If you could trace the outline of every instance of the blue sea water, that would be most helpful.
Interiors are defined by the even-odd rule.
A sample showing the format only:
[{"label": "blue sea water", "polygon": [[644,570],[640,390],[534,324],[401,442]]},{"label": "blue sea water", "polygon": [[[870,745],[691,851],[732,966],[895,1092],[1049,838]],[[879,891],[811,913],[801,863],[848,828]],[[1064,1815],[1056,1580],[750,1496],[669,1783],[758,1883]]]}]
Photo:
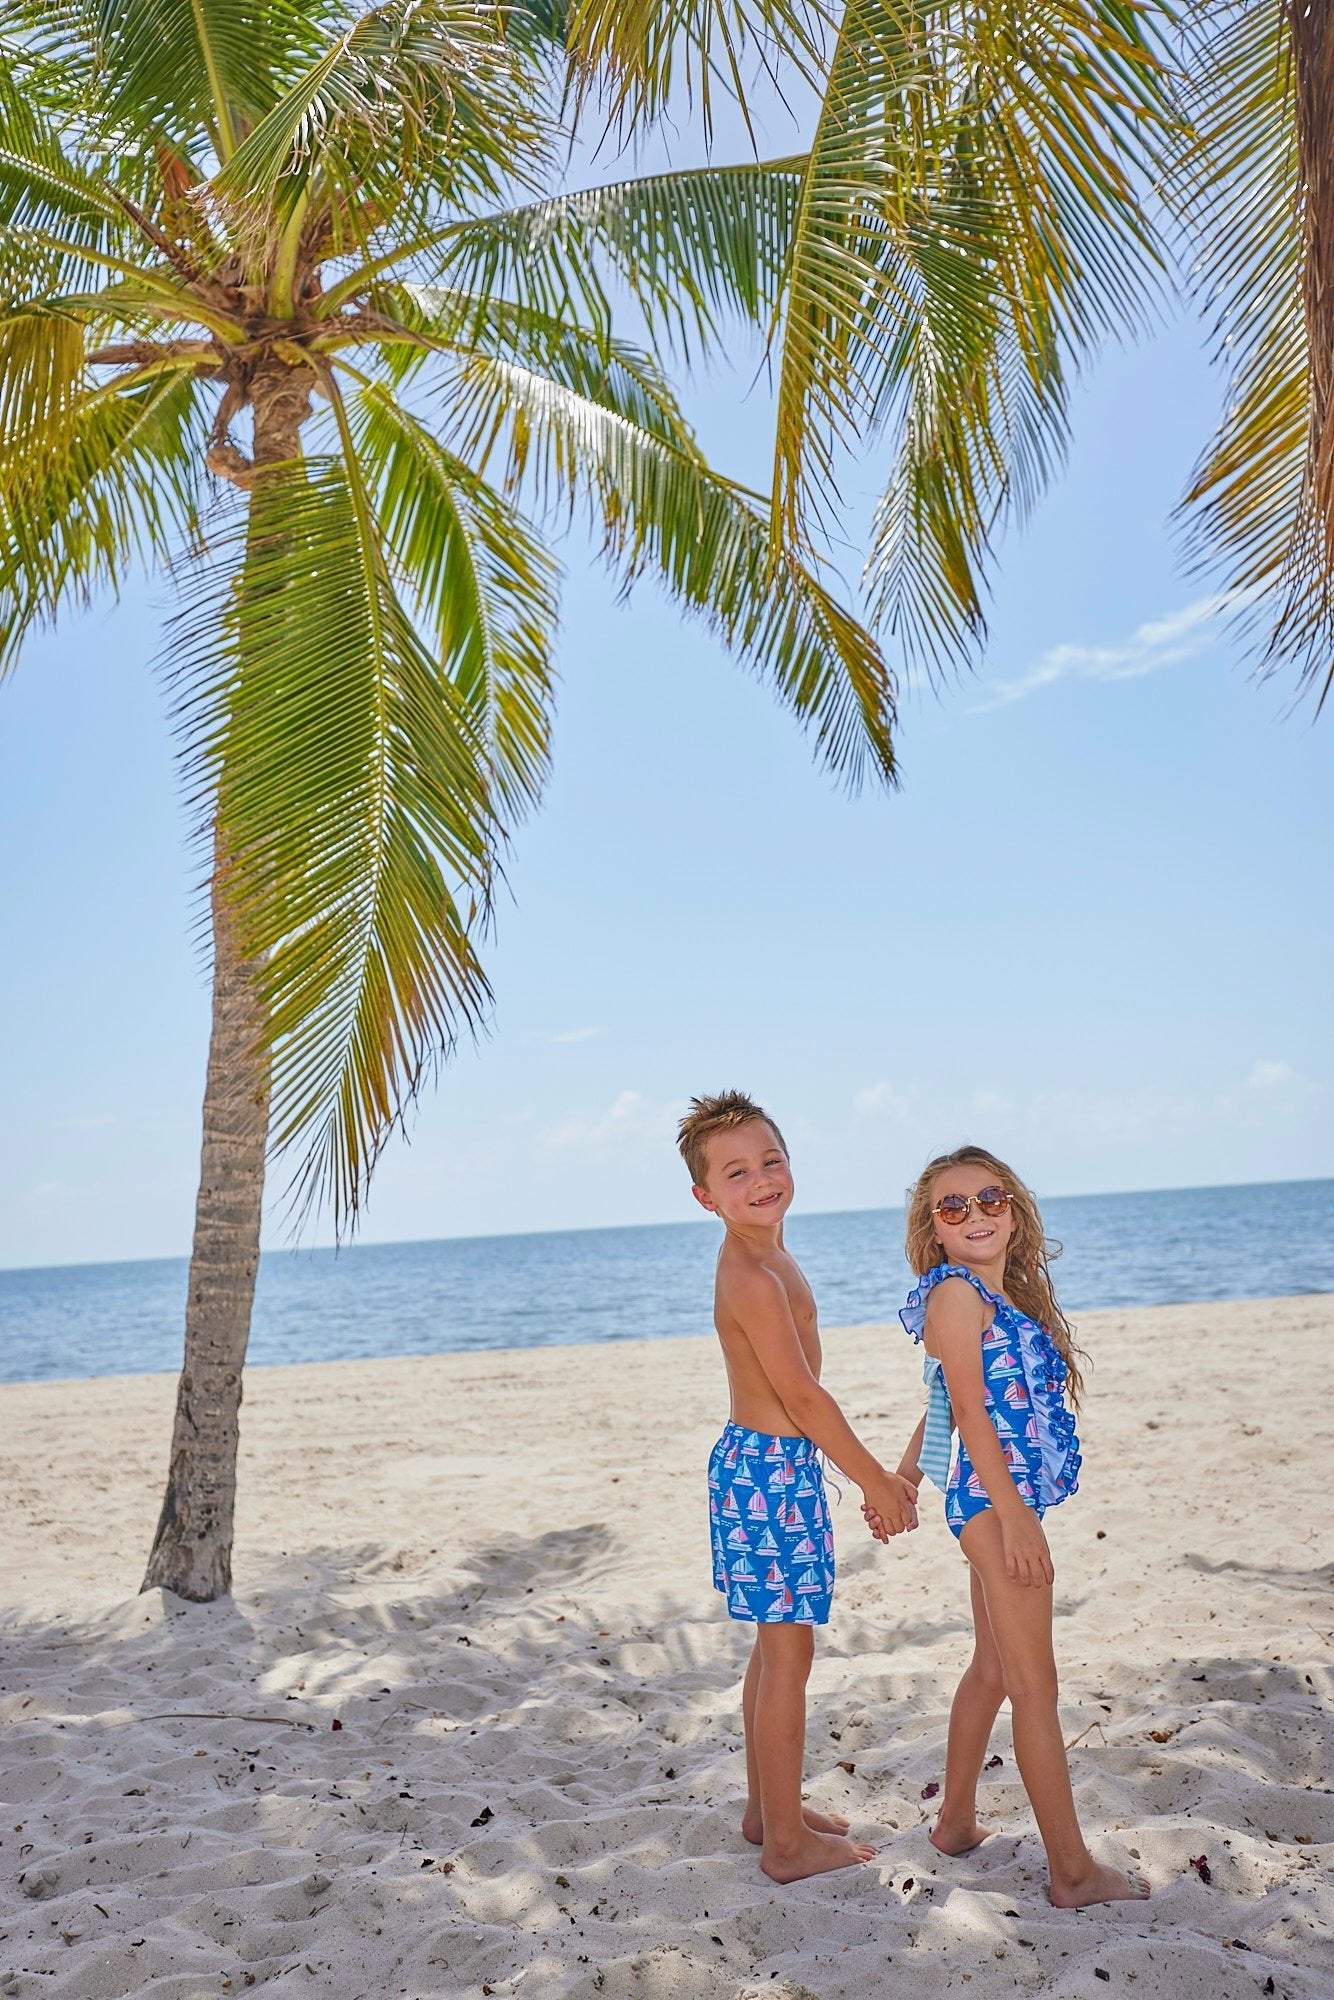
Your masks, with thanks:
[{"label": "blue sea water", "polygon": [[[273,1253],[262,1258],[249,1359],[267,1364],[621,1340],[709,1331],[716,1225],[703,1220],[674,1224]],[[1334,1180],[1053,1198],[1042,1204],[1048,1231],[1066,1246],[1054,1272],[1066,1310],[1334,1291]],[[174,1370],[180,1366],[187,1261],[173,1260],[0,1271],[0,1380],[31,1380]],[[793,1215],[786,1236],[812,1283],[825,1326],[887,1319],[901,1305],[908,1275],[901,1254],[901,1210]]]}]

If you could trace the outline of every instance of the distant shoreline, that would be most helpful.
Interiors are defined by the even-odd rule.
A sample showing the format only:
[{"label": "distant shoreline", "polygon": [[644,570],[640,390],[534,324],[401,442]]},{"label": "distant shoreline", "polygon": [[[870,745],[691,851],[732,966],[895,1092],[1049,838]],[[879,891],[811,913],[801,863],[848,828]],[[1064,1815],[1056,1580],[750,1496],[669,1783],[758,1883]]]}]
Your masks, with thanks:
[{"label": "distant shoreline", "polygon": [[[418,1242],[268,1255],[260,1263],[249,1345],[251,1367],[462,1352],[597,1346],[710,1332],[717,1228],[701,1222]],[[1044,1209],[1050,1235],[1064,1247],[1055,1274],[1062,1305],[1076,1319],[1090,1311],[1334,1293],[1334,1179],[1053,1200]],[[0,1272],[0,1318],[7,1335],[0,1357],[0,1380],[69,1380],[178,1372],[181,1361],[189,1265],[182,1259]],[[877,1209],[794,1213],[786,1231],[829,1327],[891,1321],[912,1281],[902,1254],[902,1213]]]},{"label": "distant shoreline", "polygon": [[[357,1370],[477,1363],[539,1357],[559,1352],[607,1349],[623,1353],[637,1349],[656,1351],[674,1344],[686,1351],[712,1345],[717,1338],[711,1329],[700,1332],[579,1339],[550,1339],[535,1343],[444,1348],[423,1352],[307,1359],[279,1362],[246,1360],[246,1381],[258,1376],[291,1377],[294,1371]],[[1236,1310],[1272,1308],[1277,1311],[1306,1306],[1317,1309],[1334,1296],[1334,1288],[1328,1291],[1156,1302],[1145,1304],[1081,1308],[1078,1321],[1118,1319],[1146,1314],[1172,1314],[1213,1309]],[[0,1399],[15,1392],[93,1385],[146,1384],[175,1381],[179,1368],[0,1380]],[[822,1341],[833,1342],[881,1332],[898,1336],[898,1320],[875,1320],[820,1327]]]},{"label": "distant shoreline", "polygon": [[[444,1244],[480,1244],[522,1242],[670,1229],[698,1231],[715,1227],[706,1217],[687,1213],[666,1220],[605,1224],[584,1224],[564,1228],[490,1232],[368,1241],[359,1238],[345,1243],[265,1247],[263,1260],[337,1258],[358,1252],[418,1250]],[[1041,1204],[1129,1199],[1158,1195],[1187,1196],[1225,1191],[1237,1193],[1279,1187],[1306,1188],[1334,1185],[1333,1173],[1326,1175],[1238,1182],[1230,1181],[1128,1189],[1099,1189],[1067,1194],[1038,1190]],[[138,1269],[189,1264],[188,1250],[146,1258],[95,1259],[22,1265],[0,1262],[0,1278],[47,1273]],[[902,1205],[868,1205],[863,1207],[822,1209],[796,1207],[793,1220],[903,1215]]]}]

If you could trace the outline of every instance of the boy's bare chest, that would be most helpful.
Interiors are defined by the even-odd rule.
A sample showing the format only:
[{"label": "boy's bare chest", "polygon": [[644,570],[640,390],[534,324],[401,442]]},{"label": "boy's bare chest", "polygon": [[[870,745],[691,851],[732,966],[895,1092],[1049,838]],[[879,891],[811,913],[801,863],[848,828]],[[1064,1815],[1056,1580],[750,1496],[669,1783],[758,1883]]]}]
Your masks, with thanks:
[{"label": "boy's bare chest", "polygon": [[821,1351],[816,1303],[810,1288],[798,1267],[793,1262],[781,1272],[795,1326],[811,1372],[818,1377],[820,1371]]}]

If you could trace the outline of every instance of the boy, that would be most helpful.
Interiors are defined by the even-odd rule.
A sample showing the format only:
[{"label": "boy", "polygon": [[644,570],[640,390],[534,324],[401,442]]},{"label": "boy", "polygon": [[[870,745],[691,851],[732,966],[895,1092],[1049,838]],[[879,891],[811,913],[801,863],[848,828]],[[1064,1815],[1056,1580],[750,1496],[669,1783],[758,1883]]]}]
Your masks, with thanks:
[{"label": "boy", "polygon": [[679,1129],[679,1148],[691,1174],[695,1198],[724,1224],[715,1288],[715,1323],[728,1371],[732,1414],[708,1465],[715,1586],[726,1596],[730,1617],[758,1625],[742,1692],[749,1792],[742,1833],[761,1848],[761,1867],[779,1883],[869,1861],[876,1850],[847,1839],[847,1820],[801,1807],[806,1689],[813,1656],[814,1626],[828,1622],[834,1576],[834,1553],[818,1447],[857,1484],[888,1535],[916,1527],[916,1487],[886,1470],[858,1440],[833,1398],[819,1383],[821,1356],[815,1302],[800,1269],[783,1244],[783,1221],[794,1195],[786,1144],[765,1111],[740,1092],[695,1098]]}]

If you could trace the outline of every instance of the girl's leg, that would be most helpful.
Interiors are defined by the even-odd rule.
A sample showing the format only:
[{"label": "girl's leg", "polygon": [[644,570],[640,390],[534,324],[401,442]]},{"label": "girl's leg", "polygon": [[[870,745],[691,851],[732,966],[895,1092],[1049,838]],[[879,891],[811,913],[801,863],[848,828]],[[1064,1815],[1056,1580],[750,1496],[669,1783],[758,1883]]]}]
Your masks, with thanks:
[{"label": "girl's leg", "polygon": [[[747,1776],[747,1803],[742,1823],[743,1836],[755,1846],[763,1843],[763,1819],[761,1806],[758,1767],[754,1748],[755,1712],[761,1669],[761,1651],[758,1633],[749,1661],[743,1684],[743,1720],[746,1750]],[[846,1833],[850,1824],[846,1817],[807,1806],[803,1810],[804,1823],[817,1832]]]},{"label": "girl's leg", "polygon": [[1047,1851],[1051,1901],[1059,1907],[1082,1907],[1091,1903],[1145,1897],[1149,1889],[1143,1879],[1094,1862],[1078,1823],[1058,1714],[1058,1688],[1052,1641],[1052,1589],[1013,1582],[1006,1573],[1000,1524],[990,1508],[966,1524],[960,1542],[980,1581],[1010,1703],[1016,1759]]},{"label": "girl's leg", "polygon": [[804,1751],[806,1687],[813,1655],[813,1630],[808,1626],[779,1623],[758,1626],[757,1645],[760,1661],[750,1738],[753,1748],[762,1814],[762,1868],[780,1883],[871,1860],[875,1850],[838,1834],[815,1831],[804,1820],[801,1796]]},{"label": "girl's leg", "polygon": [[947,1746],[944,1793],[937,1822],[929,1838],[936,1847],[947,1854],[959,1855],[979,1845],[993,1829],[977,1821],[976,1789],[994,1722],[1005,1693],[999,1653],[993,1636],[980,1577],[970,1563],[970,1586],[975,1633],[973,1658],[961,1679],[951,1709]]}]

